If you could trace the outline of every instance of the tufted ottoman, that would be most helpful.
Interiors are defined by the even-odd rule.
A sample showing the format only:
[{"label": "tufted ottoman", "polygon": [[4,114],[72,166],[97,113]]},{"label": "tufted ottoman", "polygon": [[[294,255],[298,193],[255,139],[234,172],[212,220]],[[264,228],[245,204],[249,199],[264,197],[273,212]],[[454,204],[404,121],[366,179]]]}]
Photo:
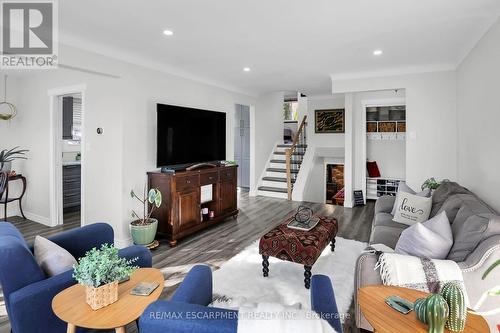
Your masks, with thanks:
[{"label": "tufted ottoman", "polygon": [[319,216],[320,220],[316,227],[309,231],[304,231],[288,228],[287,224],[295,217],[291,216],[278,226],[268,232],[260,239],[259,246],[259,252],[262,256],[263,276],[267,278],[269,271],[269,256],[274,257],[279,259],[296,263],[304,266],[304,284],[308,290],[310,286],[311,269],[314,264],[325,248],[331,243],[331,250],[333,253],[335,246],[335,239],[338,229],[338,221],[334,218]]}]

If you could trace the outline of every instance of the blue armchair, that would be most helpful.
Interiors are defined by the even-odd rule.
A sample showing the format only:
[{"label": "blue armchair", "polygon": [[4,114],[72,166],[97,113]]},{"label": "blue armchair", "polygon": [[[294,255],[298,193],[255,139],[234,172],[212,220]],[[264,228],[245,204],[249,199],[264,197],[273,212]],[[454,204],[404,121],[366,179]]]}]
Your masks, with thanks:
[{"label": "blue armchair", "polygon": [[[140,333],[236,333],[238,324],[237,311],[206,306],[212,302],[212,272],[208,266],[198,265],[193,267],[175,293],[169,301],[157,301],[148,306],[139,320]],[[329,277],[322,275],[314,275],[311,281],[311,303],[312,309],[328,322],[338,333],[342,333],[342,327],[338,313],[332,286]]]},{"label": "blue armchair", "polygon": [[[73,269],[52,277],[47,278],[34,259],[32,247],[28,246],[22,235],[15,226],[7,222],[0,222],[0,283],[2,287],[8,315],[13,333],[61,333],[66,332],[66,323],[57,318],[51,307],[52,300],[55,295],[66,288],[77,283],[72,277]],[[61,233],[49,239],[65,249],[78,259],[93,247],[99,247],[105,243],[111,244],[115,241],[112,226],[104,223],[97,223]],[[120,256],[130,259],[138,257],[136,264],[141,267],[152,267],[152,257],[150,251],[142,246],[132,246],[119,251]]]}]

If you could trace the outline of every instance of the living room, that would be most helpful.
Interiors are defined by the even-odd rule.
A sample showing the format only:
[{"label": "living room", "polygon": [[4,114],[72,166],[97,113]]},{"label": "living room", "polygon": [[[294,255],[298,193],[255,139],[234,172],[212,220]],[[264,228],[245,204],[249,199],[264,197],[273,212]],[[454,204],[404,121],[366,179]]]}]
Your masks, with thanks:
[{"label": "living room", "polygon": [[[250,313],[319,313],[321,318],[286,321],[318,331],[389,331],[387,320],[409,320],[409,326],[392,331],[426,331],[430,325],[416,321],[416,310],[404,315],[360,292],[366,285],[401,288],[418,282],[384,278],[373,268],[386,262],[408,268],[414,258],[432,259],[438,274],[457,274],[437,282],[458,281],[468,308],[465,330],[499,332],[498,297],[482,295],[497,293],[500,269],[487,269],[500,260],[499,178],[497,174],[498,108],[495,102],[500,72],[500,4],[497,0],[421,2],[404,4],[393,0],[344,3],[339,1],[255,3],[191,0],[180,3],[153,1],[145,5],[130,1],[43,2],[51,5],[48,13],[38,7],[32,10],[51,17],[51,64],[23,65],[19,60],[29,58],[19,45],[10,49],[2,43],[0,130],[0,171],[1,219],[0,225],[2,305],[0,312],[0,332],[57,332],[76,327],[147,332],[174,331],[250,331],[271,329],[279,320],[243,320]],[[155,270],[149,278],[162,286],[140,301],[143,310],[131,315],[130,321],[110,324],[94,326],[68,320],[67,304],[54,308],[56,295],[74,286],[82,287],[72,275],[72,263],[54,277],[45,268],[18,263],[27,261],[37,264],[35,236],[44,246],[59,244],[44,253],[55,255],[64,247],[76,261],[92,248],[111,242],[127,259],[140,258],[134,265]],[[210,303],[200,311],[223,308],[241,314],[240,320],[219,318],[212,323],[168,318],[146,318],[153,308],[161,312],[182,311]],[[428,226],[446,211],[449,226],[437,234],[452,236],[447,253],[432,257],[420,240],[433,244],[432,232],[410,238],[410,231]],[[26,2],[2,2],[2,29],[5,42],[15,41],[15,23]],[[284,101],[296,100],[296,131],[288,142],[284,136]],[[81,98],[77,116],[70,116],[70,137],[63,139],[67,123],[62,102],[69,96]],[[429,204],[423,215],[402,223],[393,208]],[[139,241],[133,221],[157,219],[151,241]],[[93,312],[85,301],[80,304],[90,322],[128,301],[121,291],[117,302]],[[413,246],[401,253],[413,257],[391,262],[385,254],[399,251],[406,236]],[[289,249],[274,248],[278,242],[270,236],[286,237],[292,249],[310,257],[298,260]],[[286,227],[291,218],[319,224],[306,232]],[[26,40],[47,42],[47,36],[32,25],[24,32]],[[328,171],[340,165],[341,179],[331,193]],[[337,123],[329,129],[321,129],[319,118],[332,115]],[[10,284],[32,268],[38,278]],[[369,302],[380,303],[381,313],[372,313],[362,302]],[[117,287],[135,286],[139,272]],[[181,135],[172,145],[169,130],[173,125]],[[77,180],[64,178],[71,167],[79,170]],[[65,209],[68,196],[77,202],[76,211]],[[51,286],[54,294],[36,298],[37,292]],[[14,244],[31,252],[11,255]],[[302,242],[300,232],[314,239],[314,246]],[[42,285],[64,276],[64,285]],[[211,279],[214,286],[197,288],[192,286]],[[190,302],[186,297],[193,292],[204,299]],[[366,165],[377,161],[378,177]],[[394,111],[404,110],[403,116],[383,116]],[[390,295],[415,300],[415,294]],[[23,312],[41,309],[36,317]],[[432,294],[440,290],[413,288]],[[377,122],[374,133],[368,125]]]}]

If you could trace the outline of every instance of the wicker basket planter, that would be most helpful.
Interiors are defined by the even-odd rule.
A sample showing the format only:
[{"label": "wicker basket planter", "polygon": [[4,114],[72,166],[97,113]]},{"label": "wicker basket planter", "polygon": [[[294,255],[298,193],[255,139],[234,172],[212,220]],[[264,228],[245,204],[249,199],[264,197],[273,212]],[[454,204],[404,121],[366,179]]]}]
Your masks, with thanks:
[{"label": "wicker basket planter", "polygon": [[97,288],[86,286],[86,301],[90,306],[93,310],[97,310],[106,306],[110,305],[118,300],[118,281],[117,281],[101,286]]}]

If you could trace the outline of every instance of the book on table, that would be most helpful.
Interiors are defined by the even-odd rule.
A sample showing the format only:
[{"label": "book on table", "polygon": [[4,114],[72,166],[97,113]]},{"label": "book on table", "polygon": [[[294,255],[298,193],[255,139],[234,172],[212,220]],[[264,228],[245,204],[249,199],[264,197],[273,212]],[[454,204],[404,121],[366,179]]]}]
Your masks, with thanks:
[{"label": "book on table", "polygon": [[287,227],[293,229],[303,231],[309,231],[313,229],[319,222],[319,217],[315,216],[312,216],[308,221],[304,222],[297,221],[293,216],[290,221],[287,225]]}]

